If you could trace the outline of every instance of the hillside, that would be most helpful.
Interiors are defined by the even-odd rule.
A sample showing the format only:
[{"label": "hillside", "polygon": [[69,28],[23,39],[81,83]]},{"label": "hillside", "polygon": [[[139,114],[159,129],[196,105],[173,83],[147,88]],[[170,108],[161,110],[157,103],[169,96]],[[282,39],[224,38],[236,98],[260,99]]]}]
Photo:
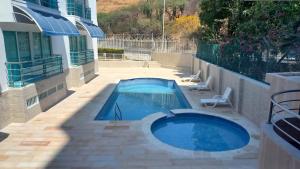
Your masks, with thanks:
[{"label": "hillside", "polygon": [[[100,9],[98,11],[98,20],[99,24],[106,34],[110,35],[113,34],[141,34],[150,35],[154,37],[161,37],[162,33],[163,1],[161,0],[97,0]],[[172,0],[166,1],[165,20],[165,34],[166,38],[175,39],[182,37],[187,37],[197,31],[200,25],[199,18],[197,13],[198,9],[198,4],[199,0]]]},{"label": "hillside", "polygon": [[100,12],[107,13],[115,11],[122,8],[130,6],[135,5],[142,1],[146,1],[144,0],[97,0],[97,11]]}]

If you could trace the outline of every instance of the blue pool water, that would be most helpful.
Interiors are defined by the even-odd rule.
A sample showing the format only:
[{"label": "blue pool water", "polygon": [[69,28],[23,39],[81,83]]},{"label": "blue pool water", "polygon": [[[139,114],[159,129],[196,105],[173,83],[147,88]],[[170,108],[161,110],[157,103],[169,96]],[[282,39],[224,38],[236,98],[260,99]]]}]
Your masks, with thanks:
[{"label": "blue pool water", "polygon": [[164,117],[154,122],[151,127],[152,132],[156,138],[163,142],[176,147],[183,149],[198,151],[223,151],[237,149],[247,145],[250,139],[248,132],[244,128],[237,124],[228,120],[219,117],[201,114],[189,113],[185,114],[179,114],[173,117]]},{"label": "blue pool water", "polygon": [[119,120],[115,118],[115,108],[116,102],[118,105],[122,113],[122,120],[139,120],[150,114],[158,112],[169,112],[169,110],[174,109],[191,108],[191,107],[178,86],[174,80],[170,80],[151,78],[138,78],[140,79],[121,80],[99,113],[96,117],[96,120]]}]

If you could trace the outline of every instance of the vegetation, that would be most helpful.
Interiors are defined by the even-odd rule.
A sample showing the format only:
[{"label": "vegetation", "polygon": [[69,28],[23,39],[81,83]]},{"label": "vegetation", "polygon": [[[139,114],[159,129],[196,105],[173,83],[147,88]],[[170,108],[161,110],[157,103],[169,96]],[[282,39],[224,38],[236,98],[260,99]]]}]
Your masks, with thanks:
[{"label": "vegetation", "polygon": [[[245,74],[257,79],[262,80],[266,72],[281,71],[291,71],[300,70],[299,62],[300,60],[300,1],[253,1],[231,0],[202,0],[200,3],[200,9],[199,16],[201,23],[201,27],[198,32],[198,36],[201,41],[200,45],[204,43],[219,44],[219,52],[215,52],[214,61],[220,65],[234,71]],[[202,47],[199,47],[199,52]]]},{"label": "vegetation", "polygon": [[[162,0],[149,0],[139,3],[139,4],[124,8],[122,10],[114,11],[110,13],[98,13],[98,21],[101,26],[107,34],[153,34],[154,37],[161,37],[162,33],[163,2]],[[172,38],[180,36],[188,36],[192,33],[198,30],[199,25],[199,21],[198,17],[192,17],[184,16],[184,11],[187,10],[185,7],[189,0],[166,0],[165,20],[166,32],[166,38]],[[181,26],[185,26],[189,30],[179,27]],[[180,28],[181,33],[179,33],[178,28]]]},{"label": "vegetation", "polygon": [[120,49],[110,48],[98,48],[98,53],[109,53],[120,54],[124,54],[124,49]]}]

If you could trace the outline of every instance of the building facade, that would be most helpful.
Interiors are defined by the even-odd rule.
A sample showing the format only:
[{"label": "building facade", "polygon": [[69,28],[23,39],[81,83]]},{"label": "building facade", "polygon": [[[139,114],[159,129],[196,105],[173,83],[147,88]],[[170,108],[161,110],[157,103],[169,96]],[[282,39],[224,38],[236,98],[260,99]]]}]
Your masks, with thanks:
[{"label": "building facade", "polygon": [[98,71],[98,60],[97,39],[105,35],[97,25],[96,0],[1,0],[0,11],[0,128],[1,128],[12,122],[24,122],[30,119],[39,113],[46,110],[67,96],[68,89],[81,86],[93,79]]}]

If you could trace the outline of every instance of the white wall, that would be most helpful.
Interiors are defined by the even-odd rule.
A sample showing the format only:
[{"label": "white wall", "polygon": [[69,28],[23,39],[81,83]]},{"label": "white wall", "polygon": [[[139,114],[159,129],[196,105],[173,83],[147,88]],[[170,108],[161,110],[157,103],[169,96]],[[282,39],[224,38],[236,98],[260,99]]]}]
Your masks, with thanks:
[{"label": "white wall", "polygon": [[6,56],[4,40],[2,29],[0,27],[0,94],[3,90],[4,91],[8,89],[8,83],[7,79],[6,66],[5,64],[6,60]]},{"label": "white wall", "polygon": [[69,38],[68,36],[51,36],[52,44],[53,55],[54,54],[58,54],[62,56],[64,70],[69,68],[71,65],[70,55]]},{"label": "white wall", "polygon": [[97,9],[96,0],[88,0],[88,5],[91,9],[91,19],[95,25],[98,25],[97,18]]},{"label": "white wall", "polygon": [[12,22],[14,21],[13,10],[11,3],[11,0],[1,0],[0,5],[0,22]]}]

